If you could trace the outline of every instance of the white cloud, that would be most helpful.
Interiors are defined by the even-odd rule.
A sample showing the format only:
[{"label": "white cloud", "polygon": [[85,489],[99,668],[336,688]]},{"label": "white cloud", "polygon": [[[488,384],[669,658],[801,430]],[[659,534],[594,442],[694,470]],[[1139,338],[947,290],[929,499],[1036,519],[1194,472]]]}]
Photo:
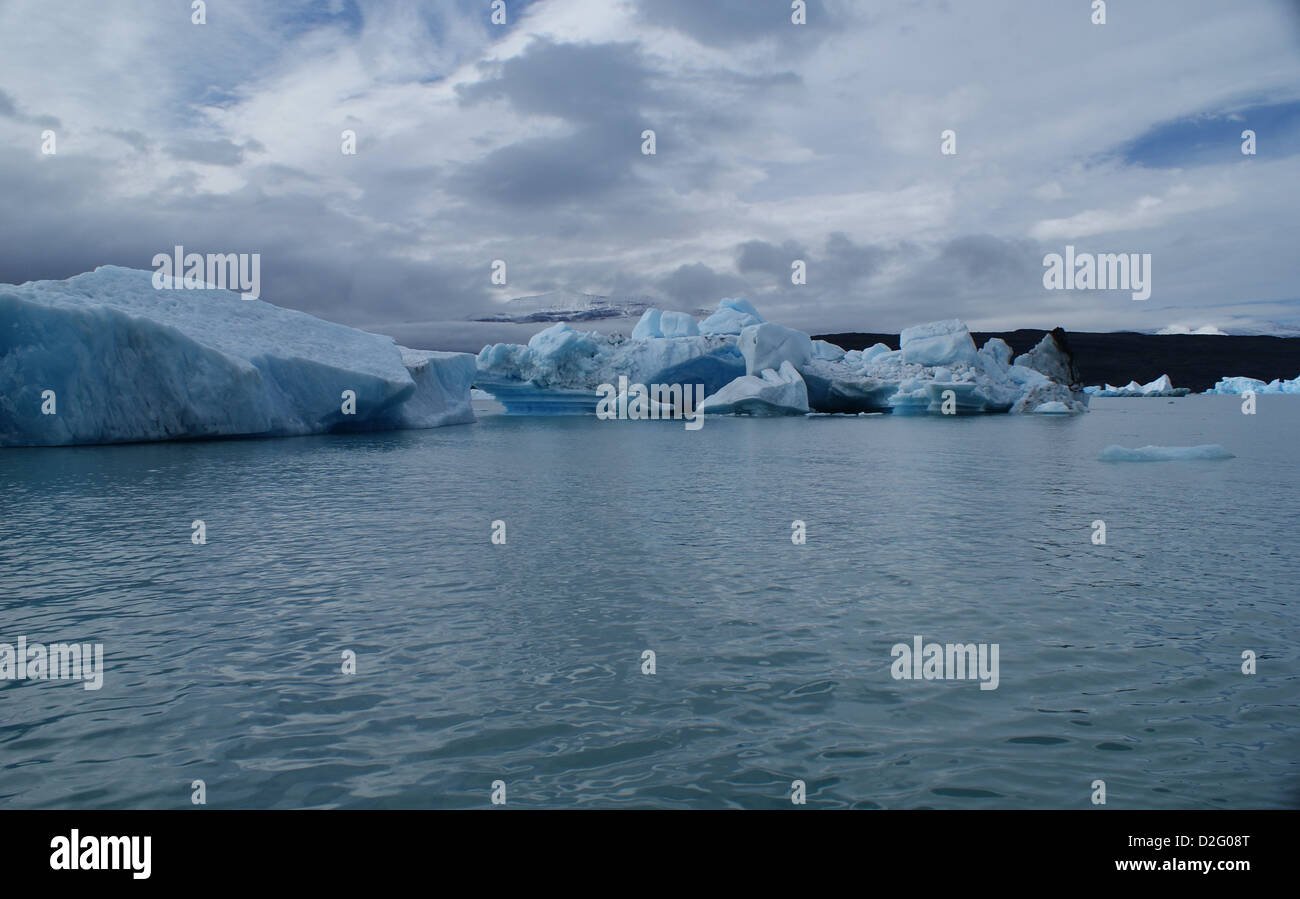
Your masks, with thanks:
[{"label": "white cloud", "polygon": [[[1294,297],[1298,272],[1289,231],[1300,196],[1300,156],[1264,155],[1182,170],[1128,164],[1114,150],[1160,123],[1237,103],[1294,97],[1300,69],[1293,24],[1283,2],[1152,2],[1129,6],[1106,26],[1091,26],[1086,6],[995,1],[977,4],[827,2],[820,21],[754,42],[710,42],[644,19],[630,0],[551,0],[526,7],[509,30],[494,29],[480,5],[363,2],[363,26],[289,27],[283,17],[309,7],[235,0],[209,5],[209,26],[191,26],[187,6],[9,0],[0,6],[0,85],[26,115],[58,117],[59,157],[40,158],[31,122],[0,117],[0,215],[37,235],[77,235],[35,253],[14,243],[0,254],[0,276],[64,276],[57,264],[146,261],[166,234],[199,226],[225,249],[280,250],[320,278],[282,278],[270,299],[354,321],[391,321],[417,306],[427,322],[491,300],[481,285],[490,258],[509,258],[512,295],[562,288],[648,293],[668,273],[697,262],[735,278],[736,246],[752,240],[822,249],[832,234],[891,251],[871,278],[831,284],[813,267],[806,292],[792,295],[753,275],[753,293],[814,327],[883,330],[904,326],[924,310],[966,317],[978,328],[1003,324],[1129,327],[1148,311],[1101,296],[1086,303],[1044,292],[1037,276],[1003,264],[986,284],[944,273],[942,247],[968,235],[988,235],[1032,256],[1021,244],[1085,240],[1099,250],[1153,253],[1157,292],[1182,306],[1163,319],[1197,321],[1200,306]],[[512,209],[465,191],[465,171],[504,148],[562,147],[584,124],[515,107],[505,99],[464,102],[464,88],[489,82],[543,41],[622,45],[629,61],[646,67],[644,114],[659,133],[659,156],[640,159],[637,135],[601,136],[610,192]],[[168,151],[197,142],[245,147],[235,164],[205,163]],[[338,152],[344,127],[359,134],[356,158]],[[939,154],[939,133],[957,131],[958,155]],[[392,296],[412,282],[426,285],[420,296]]]}]

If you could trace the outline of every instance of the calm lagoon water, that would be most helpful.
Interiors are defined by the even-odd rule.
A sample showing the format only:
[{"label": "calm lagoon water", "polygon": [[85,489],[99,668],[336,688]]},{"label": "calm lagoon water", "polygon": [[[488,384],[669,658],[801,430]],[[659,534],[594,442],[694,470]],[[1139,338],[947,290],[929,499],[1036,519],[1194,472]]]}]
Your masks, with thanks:
[{"label": "calm lagoon water", "polygon": [[[1261,397],[1257,416],[1242,415],[1236,398],[1194,397],[1177,400],[1097,400],[1083,417],[712,419],[697,433],[674,423],[485,416],[475,425],[420,432],[0,452],[0,640],[103,642],[105,683],[97,693],[72,682],[0,681],[0,804],[6,807],[188,807],[193,779],[205,780],[209,807],[487,807],[493,780],[505,780],[510,807],[788,807],[791,781],[806,781],[809,807],[1090,807],[1091,781],[1103,778],[1112,809],[1300,806],[1300,612],[1297,608],[1300,399]],[[1000,686],[983,692],[974,681],[893,680],[890,647],[920,634],[928,641],[999,643]],[[1096,453],[1108,445],[1223,443],[1237,458],[1220,462],[1100,463]],[[1241,673],[1242,651],[1258,653],[1258,674]],[[191,543],[192,520],[206,521],[207,545]],[[341,674],[342,651],[356,651],[358,673]],[[791,543],[792,520],[806,521],[807,544]],[[1091,543],[1093,520],[1106,521],[1107,545]],[[492,521],[506,521],[506,545],[491,544]],[[645,649],[656,652],[656,674],[640,672]]]}]

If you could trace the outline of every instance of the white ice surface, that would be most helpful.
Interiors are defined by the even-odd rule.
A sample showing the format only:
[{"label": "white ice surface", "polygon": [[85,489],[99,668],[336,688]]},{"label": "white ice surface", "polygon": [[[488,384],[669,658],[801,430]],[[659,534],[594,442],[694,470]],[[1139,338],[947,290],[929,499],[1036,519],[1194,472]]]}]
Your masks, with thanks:
[{"label": "white ice surface", "polygon": [[1251,392],[1257,395],[1274,394],[1300,394],[1300,375],[1296,378],[1288,380],[1276,379],[1267,383],[1257,379],[1246,377],[1230,377],[1219,380],[1211,389],[1206,391],[1207,394],[1238,395]]},{"label": "white ice surface", "polygon": [[814,357],[813,343],[806,333],[772,323],[764,323],[745,327],[739,336],[738,345],[746,364],[746,374],[757,375],[768,369],[779,370],[782,364],[788,361],[798,370]]},{"label": "white ice surface", "polygon": [[1183,396],[1191,391],[1187,388],[1175,388],[1169,376],[1165,374],[1146,384],[1140,384],[1134,380],[1122,387],[1118,387],[1108,384],[1083,388],[1089,396],[1107,397],[1160,397]]},{"label": "white ice surface", "polygon": [[837,362],[843,359],[847,352],[840,347],[825,340],[816,339],[812,341],[814,357],[820,360],[833,362]]},{"label": "white ice surface", "polygon": [[701,411],[711,414],[781,415],[806,414],[809,410],[806,386],[800,374],[789,361],[784,361],[778,370],[766,369],[758,376],[745,375],[733,380],[716,393],[706,398],[700,407]]},{"label": "white ice surface", "polygon": [[661,310],[652,308],[645,311],[632,333],[632,338],[637,341],[652,338],[697,336],[701,333],[698,326],[690,315],[682,312]]},{"label": "white ice surface", "polygon": [[1149,445],[1138,448],[1127,448],[1116,445],[1108,446],[1098,453],[1100,461],[1117,462],[1181,461],[1192,460],[1222,460],[1234,458],[1234,455],[1218,444],[1191,446],[1159,446]]},{"label": "white ice surface", "polygon": [[[434,426],[473,419],[467,412],[473,357],[463,353],[407,357],[391,338],[350,328],[223,290],[154,289],[153,272],[105,266],[70,279],[0,286],[0,445],[48,445],[106,443],[246,435],[281,436],[347,430]],[[55,415],[42,414],[44,391],[53,391]],[[355,414],[344,414],[343,393],[355,392]]]},{"label": "white ice surface", "polygon": [[900,335],[900,348],[904,362],[933,366],[943,366],[961,363],[973,364],[976,359],[976,347],[967,327],[963,322],[953,319],[905,328]]},{"label": "white ice surface", "polygon": [[[883,344],[849,352],[797,330],[764,321],[747,301],[726,298],[699,328],[702,336],[674,337],[653,335],[683,331],[680,321],[666,327],[670,313],[651,309],[644,314],[631,339],[578,331],[562,322],[534,335],[527,345],[499,344],[486,347],[478,354],[475,386],[488,391],[511,412],[541,414],[594,413],[598,387],[625,376],[629,383],[704,385],[706,397],[717,395],[726,384],[742,376],[761,380],[764,371],[780,372],[785,362],[800,374],[809,408],[823,412],[845,413],[882,412],[941,414],[945,407],[962,414],[1015,411],[1030,412],[1045,403],[1062,403],[1072,412],[1087,412],[1087,396],[1018,359],[1012,364],[1012,348],[996,337],[977,351],[966,324],[954,319],[910,328],[902,333],[903,350],[892,350]],[[1065,373],[1070,361],[1049,339],[1027,354],[1031,365]],[[744,395],[760,386],[751,381],[735,388]],[[944,406],[948,390],[956,403]],[[734,333],[718,333],[736,325]]]},{"label": "white ice surface", "polygon": [[765,321],[752,304],[747,300],[735,298],[725,298],[719,301],[717,311],[699,323],[699,332],[704,335],[738,335],[745,327],[762,323]]}]

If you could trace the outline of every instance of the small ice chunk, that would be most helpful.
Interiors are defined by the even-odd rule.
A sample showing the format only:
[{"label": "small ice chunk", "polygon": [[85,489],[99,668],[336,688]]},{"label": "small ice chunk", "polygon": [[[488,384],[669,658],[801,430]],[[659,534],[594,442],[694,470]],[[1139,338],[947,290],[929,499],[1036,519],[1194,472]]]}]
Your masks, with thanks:
[{"label": "small ice chunk", "polygon": [[1100,461],[1123,462],[1171,461],[1198,460],[1222,460],[1236,457],[1222,446],[1217,444],[1191,446],[1159,446],[1149,445],[1134,449],[1113,445],[1108,446],[1099,453]]}]

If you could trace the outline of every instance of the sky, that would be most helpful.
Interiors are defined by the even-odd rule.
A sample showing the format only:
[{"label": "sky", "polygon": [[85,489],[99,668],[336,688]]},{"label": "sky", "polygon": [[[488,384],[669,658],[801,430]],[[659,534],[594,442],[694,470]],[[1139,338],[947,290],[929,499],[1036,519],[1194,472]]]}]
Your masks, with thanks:
[{"label": "sky", "polygon": [[[1272,327],[1271,321],[1300,325],[1300,3],[1295,0],[1114,0],[1096,25],[1091,0],[806,0],[806,24],[793,24],[790,0],[505,0],[506,25],[492,23],[492,0],[279,0],[209,0],[199,25],[188,0],[0,0],[0,284],[70,276],[108,263],[150,270],[155,253],[260,253],[262,298],[420,346],[471,350],[538,329],[468,323],[513,298],[555,291],[650,298],[667,309],[713,308],[721,297],[748,297],[768,319],[815,332],[889,330],[954,316],[978,330],[1063,326],[1075,330]],[[1044,257],[1070,245],[1079,252],[1151,254],[1151,299],[1135,302],[1128,291],[1045,290]],[[1244,129],[1256,131],[1256,154],[1241,153]],[[806,263],[806,284],[791,284],[792,261]],[[342,131],[356,133],[356,155],[342,153]],[[492,284],[493,260],[505,261],[506,284]],[[955,131],[955,155],[940,152],[945,130]],[[642,153],[644,130],[655,131],[655,155]],[[43,152],[43,132],[55,132],[55,153]]]}]

